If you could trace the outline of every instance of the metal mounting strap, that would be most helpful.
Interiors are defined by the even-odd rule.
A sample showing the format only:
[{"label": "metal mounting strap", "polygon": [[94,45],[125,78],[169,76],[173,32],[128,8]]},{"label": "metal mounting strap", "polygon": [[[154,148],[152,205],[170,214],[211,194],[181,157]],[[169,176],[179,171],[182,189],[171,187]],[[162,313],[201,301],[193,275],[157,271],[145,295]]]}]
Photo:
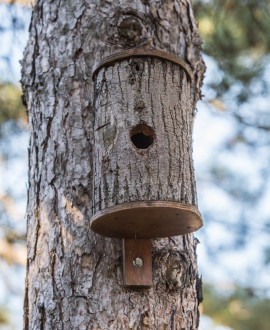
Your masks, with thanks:
[{"label": "metal mounting strap", "polygon": [[92,73],[92,79],[96,73],[103,67],[106,66],[110,66],[114,64],[115,62],[132,57],[154,57],[162,59],[167,60],[176,64],[177,64],[183,68],[191,80],[193,80],[191,71],[187,63],[181,58],[175,55],[171,54],[155,49],[145,49],[140,48],[136,49],[132,49],[119,52],[110,55],[104,58],[93,66]]}]

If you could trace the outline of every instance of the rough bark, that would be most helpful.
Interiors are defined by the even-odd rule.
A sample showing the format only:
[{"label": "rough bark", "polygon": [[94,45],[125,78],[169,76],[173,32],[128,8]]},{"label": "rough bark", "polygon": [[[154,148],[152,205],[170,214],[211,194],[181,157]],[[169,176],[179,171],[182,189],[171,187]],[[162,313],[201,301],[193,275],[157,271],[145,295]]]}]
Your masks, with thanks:
[{"label": "rough bark", "polygon": [[[43,1],[39,0],[33,10],[29,41],[24,54],[22,83],[29,115],[30,138],[29,151],[29,180],[27,218],[27,237],[28,251],[24,322],[24,329],[198,329],[198,303],[201,298],[196,262],[196,240],[190,235],[153,240],[153,289],[132,290],[122,287],[122,261],[121,240],[105,238],[92,233],[89,227],[92,209],[94,119],[93,110],[94,88],[91,75],[92,66],[103,57],[120,50],[141,46],[149,46],[178,55],[190,65],[194,79],[190,87],[192,107],[186,107],[188,119],[193,117],[204,70],[204,66],[200,52],[200,40],[192,12],[190,0],[167,1],[153,0],[83,1],[79,0],[61,1]],[[189,180],[181,183],[189,202],[195,204],[196,190],[190,191],[189,181],[195,187],[194,175],[189,174]],[[165,118],[171,130],[178,129],[175,118]],[[190,146],[184,163],[190,161],[192,151]],[[187,122],[191,135],[192,119]],[[178,194],[177,190],[170,188],[172,194]],[[184,152],[179,144],[179,155]]]},{"label": "rough bark", "polygon": [[[108,207],[128,202],[148,200],[153,201],[178,201],[183,203],[196,205],[196,194],[192,156],[191,151],[193,118],[190,88],[191,81],[180,66],[171,62],[149,57],[148,59],[136,58],[119,62],[113,66],[100,70],[96,79],[95,90],[96,97],[95,104],[94,149],[93,155],[94,163],[94,174],[93,209],[94,213]],[[148,148],[141,148],[132,142],[131,138],[145,129],[146,136],[152,140]]]}]

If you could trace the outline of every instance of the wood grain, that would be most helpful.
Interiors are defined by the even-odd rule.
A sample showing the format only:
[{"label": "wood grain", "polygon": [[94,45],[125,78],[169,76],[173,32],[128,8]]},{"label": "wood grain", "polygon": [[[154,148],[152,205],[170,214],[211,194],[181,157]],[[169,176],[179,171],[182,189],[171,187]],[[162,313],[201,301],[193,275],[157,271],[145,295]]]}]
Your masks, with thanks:
[{"label": "wood grain", "polygon": [[109,237],[128,238],[140,239],[145,238],[150,238],[167,237],[186,234],[198,230],[203,224],[200,213],[196,207],[176,202],[162,201],[143,201],[139,202],[127,203],[105,209],[95,214],[91,220],[91,229],[98,234]]},{"label": "wood grain", "polygon": [[[133,287],[152,287],[152,263],[151,242],[150,240],[138,239],[123,239],[123,282],[124,286]],[[143,266],[138,268],[134,266],[134,260],[138,257],[143,260]]]}]

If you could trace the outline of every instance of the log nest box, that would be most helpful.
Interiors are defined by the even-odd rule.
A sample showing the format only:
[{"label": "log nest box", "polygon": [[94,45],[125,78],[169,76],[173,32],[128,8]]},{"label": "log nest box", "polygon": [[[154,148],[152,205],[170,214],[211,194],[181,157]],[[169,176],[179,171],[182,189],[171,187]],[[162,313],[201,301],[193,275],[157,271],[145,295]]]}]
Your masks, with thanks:
[{"label": "log nest box", "polygon": [[104,59],[93,68],[93,75],[95,90],[94,110],[95,122],[94,127],[93,174],[93,215],[91,221],[91,229],[101,235],[126,239],[147,239],[180,235],[194,232],[202,226],[202,219],[197,207],[196,191],[192,155],[192,130],[193,126],[192,81],[189,67],[182,59],[158,50],[133,49],[114,54]]}]

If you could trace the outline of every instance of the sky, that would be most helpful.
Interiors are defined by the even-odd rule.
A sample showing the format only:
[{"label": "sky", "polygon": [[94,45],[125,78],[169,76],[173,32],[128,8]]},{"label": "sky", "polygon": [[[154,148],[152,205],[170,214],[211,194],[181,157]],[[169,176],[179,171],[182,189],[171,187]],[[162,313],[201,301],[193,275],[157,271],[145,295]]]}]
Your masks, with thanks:
[{"label": "sky", "polygon": [[[243,206],[238,199],[231,196],[215,182],[211,182],[212,178],[209,174],[209,167],[218,164],[231,169],[238,177],[243,179],[243,183],[249,190],[254,191],[262,184],[261,180],[270,180],[261,175],[261,171],[268,168],[269,162],[269,154],[265,149],[268,145],[257,148],[252,154],[246,145],[241,143],[233,150],[224,149],[224,145],[234,138],[238,123],[228,112],[217,110],[205,101],[200,101],[198,105],[198,112],[196,116],[194,128],[194,159],[197,181],[198,201],[204,220],[204,227],[196,234],[203,244],[198,244],[199,266],[206,280],[212,282],[223,282],[238,281],[243,285],[251,284],[256,287],[263,288],[270,287],[270,274],[268,268],[262,267],[264,259],[262,252],[269,244],[269,231],[265,233],[265,220],[269,219],[270,209],[270,190],[266,189],[265,193],[258,206],[254,207],[253,214],[249,209],[250,217],[244,214]],[[229,247],[235,240],[233,233],[235,225],[240,217],[244,215],[250,232],[248,244],[231,251],[218,251],[218,260],[212,259],[203,243],[205,236],[201,233],[207,233],[207,241],[217,247],[221,244]],[[207,67],[206,77],[204,83],[203,93],[209,99],[215,95],[209,95],[207,86],[213,78],[219,75],[215,62],[209,56],[204,56]],[[264,106],[265,98],[258,97],[257,102]],[[239,236],[243,235],[240,231]],[[224,227],[221,222],[225,223]]]}]

